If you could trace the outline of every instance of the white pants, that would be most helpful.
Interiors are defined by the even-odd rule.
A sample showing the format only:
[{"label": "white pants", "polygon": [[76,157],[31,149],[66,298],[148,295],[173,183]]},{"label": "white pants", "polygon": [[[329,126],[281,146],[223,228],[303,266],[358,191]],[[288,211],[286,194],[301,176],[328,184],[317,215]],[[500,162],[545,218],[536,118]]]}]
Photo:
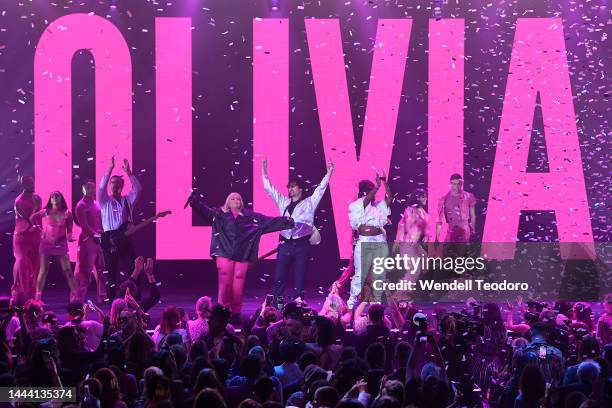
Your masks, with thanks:
[{"label": "white pants", "polygon": [[[373,262],[373,258],[378,257],[387,257],[389,253],[385,235],[381,234],[374,236],[360,236],[355,246],[354,253],[354,266],[355,272],[351,280],[350,291],[350,296],[347,302],[348,308],[353,309],[358,297],[361,293],[362,287],[362,282],[367,277]],[[381,243],[375,247],[377,248],[368,249],[364,255],[363,262],[362,261],[362,248],[361,243]],[[377,279],[385,279],[384,271],[383,274],[377,275]],[[380,300],[380,294],[375,294],[378,301]]]}]

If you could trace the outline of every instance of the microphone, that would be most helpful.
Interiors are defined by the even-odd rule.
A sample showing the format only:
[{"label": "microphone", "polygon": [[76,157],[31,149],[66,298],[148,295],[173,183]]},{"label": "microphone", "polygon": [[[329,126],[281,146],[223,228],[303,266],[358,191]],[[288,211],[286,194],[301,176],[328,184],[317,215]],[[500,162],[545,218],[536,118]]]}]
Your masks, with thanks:
[{"label": "microphone", "polygon": [[194,194],[192,191],[190,195],[189,195],[187,200],[184,205],[184,209],[186,209],[190,203],[192,198]]}]

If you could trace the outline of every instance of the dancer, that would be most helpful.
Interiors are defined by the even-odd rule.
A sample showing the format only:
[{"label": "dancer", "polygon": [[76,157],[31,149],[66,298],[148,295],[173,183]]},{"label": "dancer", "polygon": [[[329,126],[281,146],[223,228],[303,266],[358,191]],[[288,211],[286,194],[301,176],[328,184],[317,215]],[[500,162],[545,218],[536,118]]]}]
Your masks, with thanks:
[{"label": "dancer", "polygon": [[[422,189],[417,189],[411,195],[407,206],[398,224],[394,252],[398,252],[402,257],[406,256],[410,258],[420,258],[428,255],[422,244],[428,242],[428,229],[429,217],[426,210],[427,200],[427,192]],[[417,281],[421,273],[420,267],[416,270],[407,271],[398,279],[409,281]],[[406,299],[406,295],[399,291],[392,292],[398,301]]]},{"label": "dancer", "polygon": [[301,295],[303,282],[307,269],[311,246],[309,241],[313,232],[314,218],[315,212],[325,192],[334,169],[334,164],[330,160],[327,165],[327,172],[311,196],[304,196],[304,182],[299,179],[291,179],[287,185],[288,196],[282,195],[271,183],[268,177],[267,158],[263,158],[262,167],[263,187],[278,207],[281,215],[291,216],[295,222],[295,228],[281,231],[279,237],[278,254],[273,289],[273,294],[275,298],[283,294],[287,272],[293,268],[295,278],[294,299]]},{"label": "dancer", "polygon": [[76,295],[77,301],[84,302],[91,281],[92,271],[96,281],[98,302],[104,302],[107,298],[106,289],[103,276],[104,264],[104,257],[101,245],[101,236],[103,232],[100,206],[95,199],[96,187],[94,180],[86,180],[82,187],[83,197],[76,206],[75,211],[75,222],[80,226],[81,230],[78,241],[77,260],[75,271],[75,277],[78,288]]},{"label": "dancer", "polygon": [[193,194],[189,197],[188,202],[197,213],[212,222],[212,238],[210,255],[216,260],[219,276],[218,303],[231,309],[234,318],[239,318],[242,306],[243,290],[249,263],[257,259],[260,238],[262,234],[293,228],[295,224],[291,217],[268,217],[254,212],[244,207],[242,198],[239,193],[233,192],[228,195],[224,205],[220,208],[212,208],[205,205]]},{"label": "dancer", "polygon": [[474,195],[463,190],[463,180],[460,174],[454,173],[450,178],[451,190],[439,200],[438,207],[438,218],[436,226],[436,242],[438,242],[443,222],[445,221],[448,225],[448,230],[446,235],[445,242],[456,243],[469,243],[472,235],[475,231],[476,226],[475,199]]},{"label": "dancer", "polygon": [[19,175],[18,180],[22,187],[22,193],[16,198],[14,206],[15,218],[15,227],[13,237],[13,250],[15,261],[13,268],[13,284],[11,288],[11,304],[15,306],[22,306],[27,301],[34,298],[36,280],[39,268],[39,261],[40,229],[36,228],[30,221],[30,216],[41,209],[42,202],[40,196],[34,193],[34,179],[30,176]]},{"label": "dancer", "polygon": [[76,282],[74,278],[68,254],[68,242],[73,242],[72,234],[73,220],[72,214],[68,209],[66,202],[61,192],[55,190],[51,194],[45,208],[31,215],[30,222],[42,228],[42,235],[39,249],[40,255],[40,268],[37,280],[35,300],[42,301],[42,293],[48,273],[48,264],[51,257],[54,256],[58,259],[70,289],[70,299],[74,298],[76,289]]},{"label": "dancer", "polygon": [[[362,280],[366,281],[369,277],[369,273],[374,257],[388,257],[388,252],[384,227],[388,222],[390,211],[389,205],[392,201],[392,194],[384,175],[376,174],[376,184],[368,180],[362,180],[359,184],[358,199],[349,205],[349,220],[352,228],[357,231],[359,235],[354,252],[354,261],[355,273],[352,278],[349,298],[347,302],[349,308],[353,309],[358,297],[362,291]],[[362,243],[379,243],[364,254],[366,258],[362,261]],[[385,199],[375,202],[376,194],[382,183],[385,188]],[[377,300],[380,294],[375,294]]]},{"label": "dancer", "polygon": [[[101,243],[104,255],[105,265],[108,271],[107,284],[107,292],[109,299],[114,299],[117,289],[117,281],[120,268],[127,272],[131,271],[134,267],[135,254],[132,240],[128,237],[123,238],[121,247],[116,247],[112,239],[113,234],[127,225],[133,223],[133,208],[141,193],[142,187],[137,178],[133,175],[128,160],[124,159],[123,169],[133,186],[127,196],[121,196],[124,185],[124,179],[118,175],[111,175],[115,165],[114,155],[110,161],[109,168],[101,180],[98,192],[98,201],[101,208],[103,232],[101,239]],[[108,194],[107,187],[110,181],[111,196]]]}]

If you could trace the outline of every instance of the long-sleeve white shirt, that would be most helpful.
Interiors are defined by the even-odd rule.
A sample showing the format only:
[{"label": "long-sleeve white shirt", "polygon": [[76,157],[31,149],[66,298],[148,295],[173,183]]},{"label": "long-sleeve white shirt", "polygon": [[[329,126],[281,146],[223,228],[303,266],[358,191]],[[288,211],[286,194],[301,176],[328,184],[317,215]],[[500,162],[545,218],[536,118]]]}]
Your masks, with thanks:
[{"label": "long-sleeve white shirt", "polygon": [[267,176],[262,175],[263,181],[263,185],[265,190],[275,203],[279,209],[280,216],[289,216],[294,219],[295,225],[293,229],[282,230],[280,233],[285,239],[296,238],[300,238],[311,235],[313,230],[315,211],[325,192],[329,183],[330,174],[326,174],[314,191],[313,194],[307,197],[297,204],[291,214],[284,214],[292,200],[278,191],[271,183]]},{"label": "long-sleeve white shirt", "polygon": [[[102,224],[104,232],[118,229],[125,222],[131,222],[133,208],[141,193],[142,187],[138,180],[133,174],[129,176],[132,187],[127,196],[122,196],[119,201],[107,192],[107,185],[111,175],[108,171],[102,178],[99,185],[98,196],[98,200],[101,210],[102,220]],[[128,200],[129,206],[125,205],[125,200]]]},{"label": "long-sleeve white shirt", "polygon": [[363,203],[366,197],[364,196],[351,203],[349,206],[349,220],[353,230],[357,230],[360,225],[365,225],[373,227],[383,228],[388,222],[388,218],[390,214],[390,210],[385,200],[384,199],[377,202],[371,202],[364,208]]}]

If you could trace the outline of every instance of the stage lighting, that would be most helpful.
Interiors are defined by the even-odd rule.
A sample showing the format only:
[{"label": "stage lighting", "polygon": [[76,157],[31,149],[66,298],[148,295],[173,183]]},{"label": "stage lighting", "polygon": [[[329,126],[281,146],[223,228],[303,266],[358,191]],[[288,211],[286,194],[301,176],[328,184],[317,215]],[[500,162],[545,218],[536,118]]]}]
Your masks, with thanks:
[{"label": "stage lighting", "polygon": [[269,0],[270,5],[270,9],[273,11],[278,11],[280,7],[279,6],[280,0]]}]

